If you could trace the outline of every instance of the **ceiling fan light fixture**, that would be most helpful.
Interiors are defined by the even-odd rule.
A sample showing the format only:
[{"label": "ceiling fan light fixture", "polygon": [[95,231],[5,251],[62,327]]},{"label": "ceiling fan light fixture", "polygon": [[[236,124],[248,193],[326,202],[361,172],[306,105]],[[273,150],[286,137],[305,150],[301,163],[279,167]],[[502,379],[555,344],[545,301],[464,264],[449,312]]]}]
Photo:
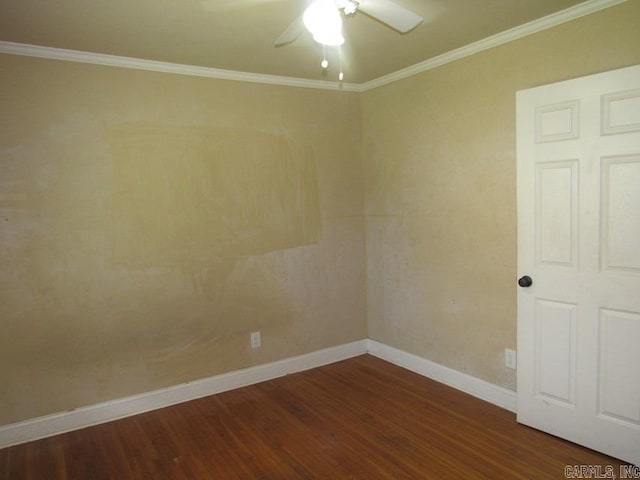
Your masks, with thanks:
[{"label": "ceiling fan light fixture", "polygon": [[317,0],[306,9],[303,16],[303,21],[306,28],[312,35],[315,41],[324,45],[335,46],[341,45],[345,42],[342,33],[342,20],[338,8],[333,0]]},{"label": "ceiling fan light fixture", "polygon": [[318,43],[329,46],[339,46],[344,44],[344,38],[341,33],[335,33],[321,32],[313,34],[313,39]]}]

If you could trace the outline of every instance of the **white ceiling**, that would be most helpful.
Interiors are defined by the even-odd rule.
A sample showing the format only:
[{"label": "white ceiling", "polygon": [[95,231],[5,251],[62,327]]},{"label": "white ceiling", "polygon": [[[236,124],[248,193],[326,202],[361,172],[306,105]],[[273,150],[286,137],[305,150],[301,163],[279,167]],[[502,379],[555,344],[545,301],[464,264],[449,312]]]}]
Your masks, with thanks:
[{"label": "white ceiling", "polygon": [[[302,13],[309,1],[303,0],[13,0],[0,2],[0,41],[14,42],[236,71],[319,80],[336,80],[337,55],[334,48],[328,48],[329,68],[326,72],[320,66],[322,50],[306,32],[296,41],[283,47],[273,47],[274,41],[287,26]],[[345,83],[364,83],[510,29],[580,4],[584,0],[394,0],[399,4],[421,15],[425,22],[404,36],[359,12],[345,19],[344,26],[346,42],[343,48]]]}]

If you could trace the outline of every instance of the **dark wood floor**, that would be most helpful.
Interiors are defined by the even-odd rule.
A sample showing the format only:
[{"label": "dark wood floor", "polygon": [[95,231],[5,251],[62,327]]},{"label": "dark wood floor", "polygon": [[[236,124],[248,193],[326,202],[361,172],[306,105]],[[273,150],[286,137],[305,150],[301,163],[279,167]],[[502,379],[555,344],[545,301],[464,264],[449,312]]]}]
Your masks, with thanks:
[{"label": "dark wood floor", "polygon": [[620,462],[516,423],[514,414],[371,356],[365,355],[350,360],[160,410],[14,447],[0,450],[0,478],[5,480],[104,479],[124,480],[129,479],[269,479],[351,479],[491,479],[563,479],[566,465],[613,465],[617,473]]}]

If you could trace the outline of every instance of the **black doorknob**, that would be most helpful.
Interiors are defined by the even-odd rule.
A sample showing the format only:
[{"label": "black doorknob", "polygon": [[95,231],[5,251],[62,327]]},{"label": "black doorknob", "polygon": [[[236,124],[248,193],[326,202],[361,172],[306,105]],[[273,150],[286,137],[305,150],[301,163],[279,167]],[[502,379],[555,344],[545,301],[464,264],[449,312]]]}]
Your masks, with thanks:
[{"label": "black doorknob", "polygon": [[518,281],[519,286],[525,288],[530,287],[533,283],[533,282],[531,277],[524,275],[526,276],[522,276]]}]

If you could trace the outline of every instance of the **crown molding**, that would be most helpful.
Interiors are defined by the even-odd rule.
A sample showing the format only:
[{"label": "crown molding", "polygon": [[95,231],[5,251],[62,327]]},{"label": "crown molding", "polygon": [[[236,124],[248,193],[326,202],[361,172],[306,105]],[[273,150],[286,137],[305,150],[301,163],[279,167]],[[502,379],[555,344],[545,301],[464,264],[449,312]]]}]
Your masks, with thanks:
[{"label": "crown molding", "polygon": [[587,0],[587,1],[561,11],[516,27],[389,74],[360,84],[334,82],[227,70],[215,68],[164,62],[50,47],[0,41],[0,53],[76,62],[133,69],[236,81],[305,88],[355,92],[364,92],[435,68],[489,49],[623,3],[628,0]]},{"label": "crown molding", "polygon": [[605,9],[623,3],[628,0],[589,0],[585,2],[547,16],[513,28],[435,57],[384,76],[362,83],[358,84],[358,91],[364,92],[435,68],[492,48],[556,26]]},{"label": "crown molding", "polygon": [[0,53],[99,65],[158,72],[245,82],[294,87],[346,91],[359,91],[359,87],[355,84],[306,79],[293,77],[270,75],[220,69],[215,68],[173,63],[96,53],[3,41],[0,41]]}]

